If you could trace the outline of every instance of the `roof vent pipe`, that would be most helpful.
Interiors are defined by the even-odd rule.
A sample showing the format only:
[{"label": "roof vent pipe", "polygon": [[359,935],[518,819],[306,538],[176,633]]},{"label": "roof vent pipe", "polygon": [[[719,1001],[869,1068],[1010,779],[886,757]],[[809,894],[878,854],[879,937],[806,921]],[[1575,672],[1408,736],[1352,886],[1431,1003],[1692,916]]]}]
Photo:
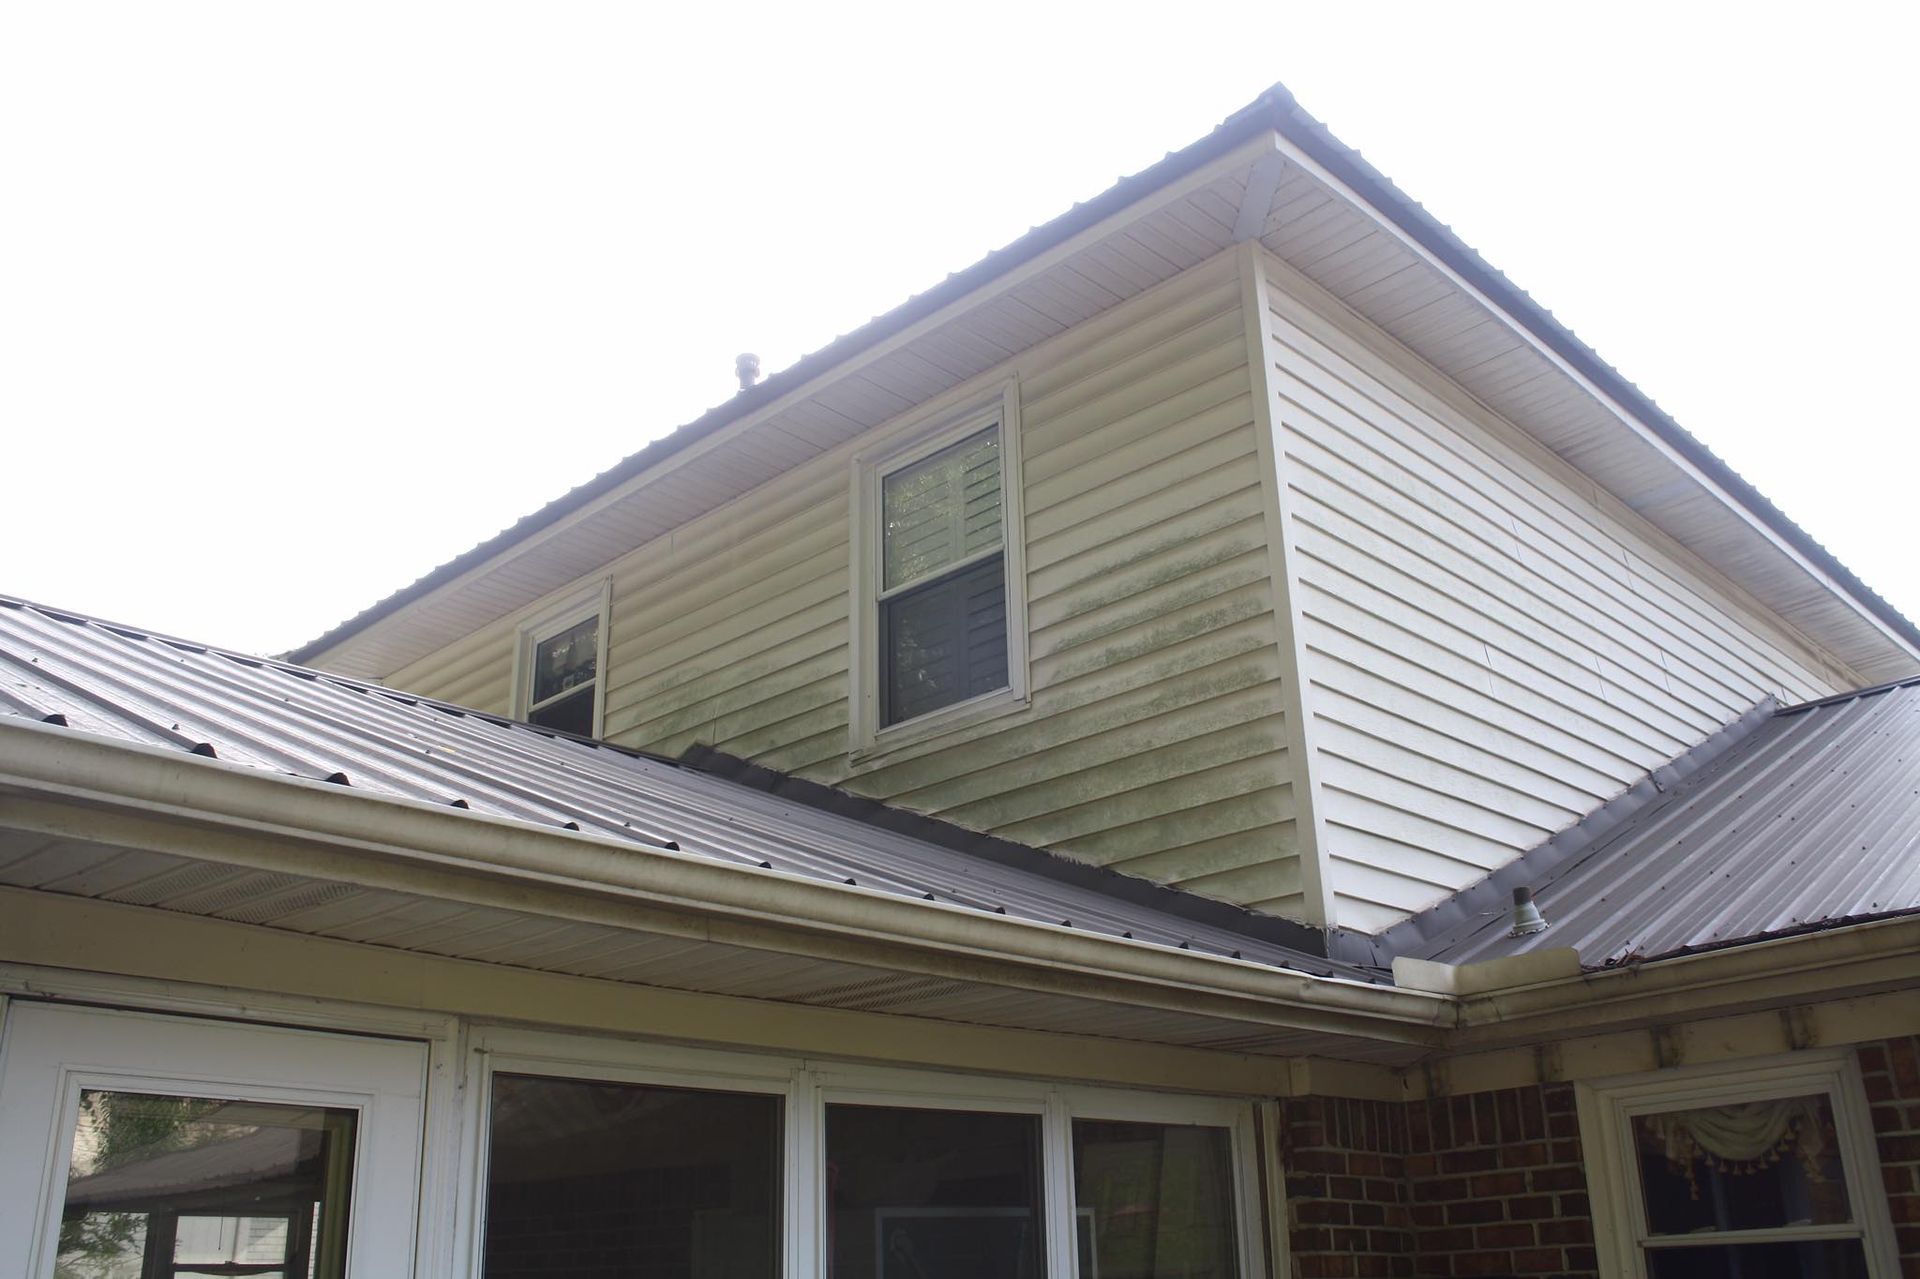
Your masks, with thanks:
[{"label": "roof vent pipe", "polygon": [[761,374],[760,358],[754,353],[743,353],[736,356],[735,371],[741,391],[746,391],[756,384]]},{"label": "roof vent pipe", "polygon": [[1508,937],[1518,937],[1536,934],[1545,930],[1548,924],[1533,901],[1531,887],[1519,886],[1512,890],[1513,909],[1512,914],[1512,925]]}]

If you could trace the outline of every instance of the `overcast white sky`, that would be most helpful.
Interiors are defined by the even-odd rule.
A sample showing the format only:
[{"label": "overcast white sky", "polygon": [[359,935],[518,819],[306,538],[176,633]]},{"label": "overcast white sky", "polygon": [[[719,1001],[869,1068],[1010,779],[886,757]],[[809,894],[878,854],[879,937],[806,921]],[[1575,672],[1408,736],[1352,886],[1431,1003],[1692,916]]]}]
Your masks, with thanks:
[{"label": "overcast white sky", "polygon": [[755,349],[771,372],[1206,131],[1275,80],[1547,306],[1910,616],[1920,616],[1920,573],[1911,536],[1920,418],[1912,391],[1920,270],[1915,244],[1915,6],[1219,4],[724,5],[327,3],[32,4],[14,0],[0,19],[0,591],[252,651],[281,651],[317,634],[731,394],[733,354]]}]

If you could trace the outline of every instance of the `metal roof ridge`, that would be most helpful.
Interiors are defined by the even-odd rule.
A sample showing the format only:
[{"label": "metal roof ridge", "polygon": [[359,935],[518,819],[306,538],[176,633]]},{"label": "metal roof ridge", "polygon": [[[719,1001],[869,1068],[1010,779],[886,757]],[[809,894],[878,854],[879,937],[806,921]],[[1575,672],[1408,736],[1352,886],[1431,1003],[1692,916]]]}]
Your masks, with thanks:
[{"label": "metal roof ridge", "polygon": [[1284,84],[1276,82],[1206,135],[985,256],[668,433],[487,539],[285,654],[288,661],[307,661],[386,618],[707,435],[792,391],[922,318],[959,299],[1265,129],[1285,137],[1355,190],[1378,215],[1399,228],[1488,297],[1509,317],[1600,388],[1837,584],[1845,594],[1915,648],[1920,648],[1920,629],[1559,320],[1302,106]]},{"label": "metal roof ridge", "polygon": [[1905,688],[1920,686],[1920,675],[1886,682],[1782,707],[1775,712],[1776,717],[1784,717],[1882,695]]},{"label": "metal roof ridge", "polygon": [[912,324],[965,297],[1008,272],[1215,158],[1264,128],[1277,129],[1285,91],[1276,85],[1230,116],[1208,134],[1068,209],[847,333],[841,335],[657,439],[467,551],[437,567],[286,654],[290,660],[301,661],[324,652],[590,502],[649,470],[652,465],[761,407],[770,404]]},{"label": "metal roof ridge", "polygon": [[1349,963],[1386,967],[1397,956],[1423,954],[1438,942],[1505,907],[1512,889],[1545,881],[1588,856],[1606,839],[1671,797],[1676,788],[1722,762],[1780,715],[1777,700],[1767,697],[1699,743],[1656,768],[1570,826],[1478,880],[1378,934],[1369,935],[1341,929],[1328,932],[1328,956]]}]

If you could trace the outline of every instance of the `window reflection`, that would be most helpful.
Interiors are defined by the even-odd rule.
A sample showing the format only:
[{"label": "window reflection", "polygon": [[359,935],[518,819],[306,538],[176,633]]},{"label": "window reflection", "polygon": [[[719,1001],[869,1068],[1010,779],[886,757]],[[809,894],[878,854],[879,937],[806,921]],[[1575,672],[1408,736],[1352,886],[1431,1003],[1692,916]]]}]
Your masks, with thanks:
[{"label": "window reflection", "polygon": [[827,1108],[828,1241],[831,1279],[1040,1279],[1043,1273],[1039,1120],[1032,1116],[843,1105]]},{"label": "window reflection", "polygon": [[264,1279],[338,1279],[343,1274],[355,1123],[353,1111],[87,1089],[81,1096],[55,1267],[55,1279],[161,1279],[197,1275],[260,1276]]},{"label": "window reflection", "polygon": [[485,1244],[486,1279],[772,1279],[778,1272],[781,1101],[767,1096],[501,1074],[494,1077]]},{"label": "window reflection", "polygon": [[1079,1212],[1080,1279],[1233,1279],[1238,1267],[1234,1225],[1230,1134],[1226,1129],[1125,1122],[1077,1120],[1073,1126],[1075,1199]]},{"label": "window reflection", "polygon": [[1831,1103],[1823,1094],[1637,1115],[1632,1120],[1650,1232],[1655,1235],[1677,1235],[1709,1230],[1759,1229],[1848,1222],[1852,1218]]}]

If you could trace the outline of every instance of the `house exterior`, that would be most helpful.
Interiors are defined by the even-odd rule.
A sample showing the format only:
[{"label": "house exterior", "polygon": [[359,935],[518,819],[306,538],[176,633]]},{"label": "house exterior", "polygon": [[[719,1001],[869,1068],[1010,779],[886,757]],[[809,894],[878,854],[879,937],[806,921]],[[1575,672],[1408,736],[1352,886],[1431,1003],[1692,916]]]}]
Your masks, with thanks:
[{"label": "house exterior", "polygon": [[265,661],[12,600],[0,614],[0,1273],[471,1275],[1114,1275],[1920,1275],[1920,633],[1588,349],[1276,88],[1199,141],[665,438],[282,661]]}]

